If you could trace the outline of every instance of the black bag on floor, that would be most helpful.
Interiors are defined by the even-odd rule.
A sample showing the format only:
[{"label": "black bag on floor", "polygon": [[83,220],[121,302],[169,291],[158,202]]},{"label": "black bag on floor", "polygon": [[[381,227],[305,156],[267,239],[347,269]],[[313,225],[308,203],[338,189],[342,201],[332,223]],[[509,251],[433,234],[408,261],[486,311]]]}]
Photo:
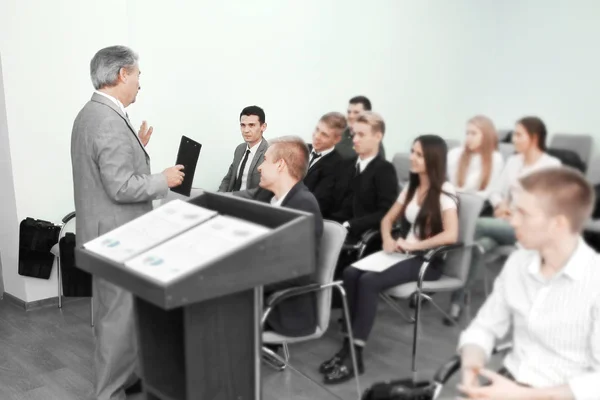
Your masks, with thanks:
[{"label": "black bag on floor", "polygon": [[48,221],[38,220],[28,217],[20,223],[19,260],[18,274],[24,276],[45,279],[49,279],[54,260],[54,256],[50,251],[53,246],[57,243],[60,231],[60,227]]},{"label": "black bag on floor", "polygon": [[363,393],[362,400],[430,400],[435,399],[439,387],[431,382],[420,382],[415,384],[409,379],[405,379],[395,381],[378,383],[374,384]]},{"label": "black bag on floor", "polygon": [[62,280],[63,295],[66,297],[91,297],[92,293],[91,285],[92,281],[90,274],[80,269],[75,266],[75,253],[74,253],[76,241],[75,234],[71,233],[66,233],[64,237],[60,239],[59,245],[60,257],[60,268]]}]

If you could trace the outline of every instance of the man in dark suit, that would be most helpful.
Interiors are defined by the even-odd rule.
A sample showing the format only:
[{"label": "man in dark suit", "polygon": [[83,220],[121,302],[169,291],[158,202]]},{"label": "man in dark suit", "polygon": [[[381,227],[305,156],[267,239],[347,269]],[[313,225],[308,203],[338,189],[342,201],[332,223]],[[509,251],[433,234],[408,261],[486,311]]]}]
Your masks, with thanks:
[{"label": "man in dark suit", "polygon": [[352,159],[345,161],[340,170],[340,176],[336,185],[336,191],[339,195],[337,200],[338,208],[332,215],[332,219],[341,222],[349,231],[348,241],[357,241],[363,233],[370,229],[379,229],[381,220],[397,199],[399,190],[395,170],[392,164],[378,154],[379,147],[385,131],[385,124],[381,116],[372,112],[364,112],[359,116],[354,125],[353,145],[358,155]]},{"label": "man in dark suit", "polygon": [[263,134],[267,127],[264,110],[257,106],[248,106],[241,111],[240,116],[240,129],[245,142],[237,146],[234,152],[233,160],[226,175],[223,178],[218,190],[220,192],[231,192],[256,188],[260,179],[260,174],[258,171],[258,167],[262,161],[266,150],[268,146],[268,142],[263,138]]},{"label": "man in dark suit", "polygon": [[[267,201],[275,207],[287,207],[311,213],[315,216],[315,240],[317,251],[323,232],[323,219],[316,198],[306,187],[302,181],[306,173],[308,162],[308,148],[302,139],[297,137],[284,137],[272,141],[264,157],[264,162],[258,167],[261,174],[260,187],[255,196],[257,200]],[[316,305],[316,296],[314,292],[306,295],[293,297],[280,303],[269,316],[265,328],[287,336],[305,336],[314,332],[317,324]],[[264,292],[266,297],[275,292],[289,287],[306,285],[314,282],[314,278],[310,275],[293,280],[266,286]]]},{"label": "man in dark suit", "polygon": [[319,204],[322,215],[325,219],[329,219],[334,207],[335,195],[335,184],[342,158],[339,153],[335,150],[335,145],[340,141],[341,135],[346,126],[346,121],[343,115],[337,112],[331,112],[322,116],[317,125],[313,134],[312,141],[312,145],[309,145],[310,156],[308,170],[303,182],[309,190],[314,194]]},{"label": "man in dark suit", "polygon": [[[347,111],[347,127],[343,132],[340,142],[336,146],[336,150],[339,152],[343,159],[353,159],[357,154],[354,148],[353,139],[354,132],[353,127],[354,124],[361,113],[372,110],[372,105],[369,99],[364,96],[355,96],[349,100]],[[379,156],[385,160],[385,152],[383,142],[380,142],[379,149]]]}]

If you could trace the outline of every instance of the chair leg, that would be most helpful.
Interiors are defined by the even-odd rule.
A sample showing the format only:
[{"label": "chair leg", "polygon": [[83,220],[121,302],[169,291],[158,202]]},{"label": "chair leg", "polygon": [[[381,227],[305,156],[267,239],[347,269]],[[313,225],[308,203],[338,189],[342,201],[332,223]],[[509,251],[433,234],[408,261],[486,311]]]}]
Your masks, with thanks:
[{"label": "chair leg", "polygon": [[465,326],[469,325],[471,321],[471,293],[468,289],[465,293],[465,299],[464,297],[465,307],[465,315],[466,317]]},{"label": "chair leg", "polygon": [[93,299],[93,294],[90,298],[90,323],[91,327],[94,327],[94,316]]},{"label": "chair leg", "polygon": [[345,291],[340,283],[335,283],[334,285],[338,290],[342,298],[343,306],[344,318],[346,322],[346,326],[350,345],[350,350],[353,368],[355,377],[357,394],[359,400],[362,395],[360,387],[360,383],[358,373],[358,368],[355,349],[354,342],[353,334],[350,319],[350,315]]},{"label": "chair leg", "polygon": [[410,323],[414,323],[414,317],[410,317],[405,314],[401,307],[397,304],[395,300],[388,295],[386,294],[381,293],[380,296],[388,305],[402,317],[405,321]]},{"label": "chair leg", "polygon": [[262,349],[262,358],[265,363],[271,367],[278,371],[283,371],[287,366],[287,361],[282,358],[277,354],[268,348],[264,347]]},{"label": "chair leg", "polygon": [[417,383],[417,378],[416,359],[417,355],[418,339],[420,324],[420,317],[422,297],[424,295],[418,290],[416,306],[415,309],[415,317],[413,337],[412,360],[411,366],[413,382]]},{"label": "chair leg", "polygon": [[286,341],[285,343],[284,341],[283,346],[284,357],[286,364],[289,362],[290,358],[290,354],[289,347]]},{"label": "chair leg", "polygon": [[454,326],[458,326],[460,324],[456,323],[452,317],[443,309],[429,296],[425,294],[421,294],[420,298],[421,297],[427,300],[445,317],[450,321],[451,321]]},{"label": "chair leg", "polygon": [[61,268],[60,257],[57,257],[57,271],[58,291],[57,289],[58,297],[58,309],[62,308],[62,285]]}]

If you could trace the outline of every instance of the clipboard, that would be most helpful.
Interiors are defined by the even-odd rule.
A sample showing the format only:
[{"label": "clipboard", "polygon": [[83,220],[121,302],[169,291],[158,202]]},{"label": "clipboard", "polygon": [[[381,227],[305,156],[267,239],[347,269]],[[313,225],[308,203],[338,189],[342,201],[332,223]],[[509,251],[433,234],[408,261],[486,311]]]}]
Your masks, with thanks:
[{"label": "clipboard", "polygon": [[176,165],[181,165],[185,166],[183,171],[185,175],[182,184],[171,189],[171,191],[190,197],[195,171],[202,146],[201,144],[183,135],[181,139],[176,161]]}]

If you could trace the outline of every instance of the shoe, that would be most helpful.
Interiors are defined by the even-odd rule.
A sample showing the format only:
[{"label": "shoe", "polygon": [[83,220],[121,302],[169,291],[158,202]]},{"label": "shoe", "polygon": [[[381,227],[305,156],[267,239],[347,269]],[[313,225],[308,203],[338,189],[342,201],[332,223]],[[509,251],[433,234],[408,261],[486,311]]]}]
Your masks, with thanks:
[{"label": "shoe", "polygon": [[330,359],[322,363],[319,368],[319,372],[324,375],[328,374],[335,369],[338,365],[342,363],[349,351],[343,348]]},{"label": "shoe", "polygon": [[443,323],[446,326],[456,326],[458,323],[460,319],[462,312],[462,307],[456,304],[452,304],[449,313],[448,313],[450,318],[444,316]]},{"label": "shoe", "polygon": [[141,393],[143,389],[143,385],[141,379],[138,379],[136,382],[124,390],[126,395],[130,395],[134,394]]},{"label": "shoe", "polygon": [[[347,366],[344,361],[343,363],[339,364],[332,370],[324,376],[324,384],[336,384],[345,382],[354,378],[355,374],[352,366]],[[358,374],[361,375],[364,373],[364,366],[361,360],[357,360],[358,368]]]}]

